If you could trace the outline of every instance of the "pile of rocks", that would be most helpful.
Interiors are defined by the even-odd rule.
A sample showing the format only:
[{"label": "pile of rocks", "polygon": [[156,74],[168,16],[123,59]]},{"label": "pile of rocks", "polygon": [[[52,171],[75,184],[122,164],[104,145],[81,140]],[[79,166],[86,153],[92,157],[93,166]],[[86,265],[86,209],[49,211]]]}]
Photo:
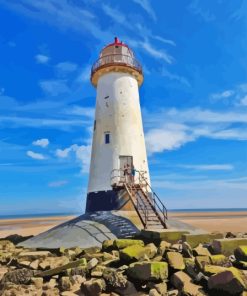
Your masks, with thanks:
[{"label": "pile of rocks", "polygon": [[9,240],[0,240],[0,295],[6,296],[11,295],[23,295],[52,296],[61,295],[65,296],[80,295],[92,296],[103,295],[148,295],[152,296],[167,295],[171,296],[180,295],[196,296],[205,295],[247,295],[247,239],[243,234],[243,237],[233,237],[228,234],[227,238],[220,234],[197,235],[187,234],[182,234],[178,240],[174,242],[174,234],[165,235],[166,240],[156,239],[152,242],[146,236],[133,239],[120,239],[104,241],[101,248],[97,247],[85,249],[79,247],[52,249],[29,249],[16,246]]}]

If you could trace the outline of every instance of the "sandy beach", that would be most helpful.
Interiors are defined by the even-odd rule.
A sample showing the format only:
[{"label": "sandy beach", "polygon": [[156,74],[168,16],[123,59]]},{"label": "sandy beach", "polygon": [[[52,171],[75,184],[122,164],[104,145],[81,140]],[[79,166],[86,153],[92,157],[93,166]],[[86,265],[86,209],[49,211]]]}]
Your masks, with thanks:
[{"label": "sandy beach", "polygon": [[[190,224],[194,226],[211,232],[214,231],[218,231],[225,232],[229,231],[234,232],[247,232],[247,210],[242,212],[170,212],[169,217],[181,220],[183,222]],[[5,237],[11,234],[17,234],[25,236],[30,235],[34,235],[38,234],[58,225],[75,217],[76,216],[56,216],[52,217],[27,218],[17,219],[0,219],[0,238]]]}]

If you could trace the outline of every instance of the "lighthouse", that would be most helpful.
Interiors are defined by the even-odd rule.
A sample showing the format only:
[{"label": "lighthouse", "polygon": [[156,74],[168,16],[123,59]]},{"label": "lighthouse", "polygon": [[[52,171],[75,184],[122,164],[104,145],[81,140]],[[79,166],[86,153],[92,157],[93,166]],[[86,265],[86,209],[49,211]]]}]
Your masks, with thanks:
[{"label": "lighthouse", "polygon": [[[103,48],[98,59],[92,67],[91,76],[91,81],[97,92],[96,103],[90,170],[88,188],[86,211],[112,210],[117,209],[121,206],[119,196],[119,192],[112,187],[113,183],[119,181],[123,178],[125,173],[130,177],[133,168],[138,172],[145,172],[145,176],[150,183],[150,181],[141,113],[139,94],[139,88],[143,82],[143,74],[141,65],[136,59],[133,52],[127,45],[115,38],[114,42]],[[127,169],[127,173],[123,171]]]}]

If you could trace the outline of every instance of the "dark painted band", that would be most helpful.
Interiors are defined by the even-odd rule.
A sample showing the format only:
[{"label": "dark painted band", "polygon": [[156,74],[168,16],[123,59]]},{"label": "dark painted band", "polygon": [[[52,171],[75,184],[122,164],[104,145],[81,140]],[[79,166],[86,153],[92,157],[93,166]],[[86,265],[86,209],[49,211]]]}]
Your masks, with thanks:
[{"label": "dark painted band", "polygon": [[120,208],[121,206],[120,201],[118,197],[118,191],[110,190],[108,191],[91,192],[87,194],[86,212],[103,211],[107,211],[116,210]]}]

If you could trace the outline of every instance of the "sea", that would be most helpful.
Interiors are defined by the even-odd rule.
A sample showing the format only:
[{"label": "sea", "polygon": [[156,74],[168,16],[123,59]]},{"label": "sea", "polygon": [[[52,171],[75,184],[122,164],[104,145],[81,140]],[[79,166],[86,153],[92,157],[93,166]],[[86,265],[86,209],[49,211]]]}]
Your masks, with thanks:
[{"label": "sea", "polygon": [[[35,218],[44,218],[55,217],[74,216],[78,216],[84,214],[80,212],[74,213],[68,212],[64,212],[62,213],[48,213],[20,214],[4,215],[0,215],[0,219],[16,219]],[[185,213],[202,212],[200,213],[207,212],[211,213],[216,212],[240,212],[247,211],[247,208],[204,208],[202,209],[168,209],[168,212],[179,213]]]}]

